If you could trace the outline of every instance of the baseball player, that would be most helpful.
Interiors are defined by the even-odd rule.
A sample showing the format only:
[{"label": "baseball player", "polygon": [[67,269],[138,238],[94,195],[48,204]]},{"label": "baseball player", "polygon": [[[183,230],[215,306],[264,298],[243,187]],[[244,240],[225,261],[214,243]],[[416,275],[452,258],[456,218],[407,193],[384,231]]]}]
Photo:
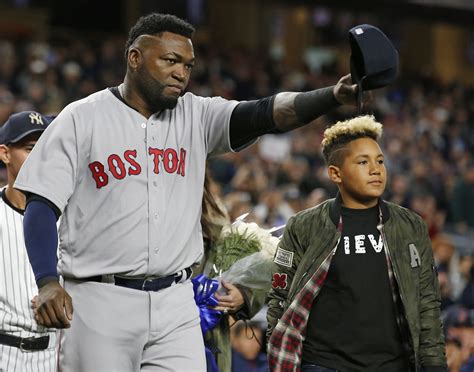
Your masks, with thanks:
[{"label": "baseball player", "polygon": [[[263,134],[285,132],[308,123],[325,112],[342,104],[355,102],[356,85],[351,85],[349,75],[343,78],[334,86],[304,93],[282,93],[254,101],[243,102],[231,101],[219,97],[205,98],[184,92],[195,62],[191,37],[195,28],[175,16],[153,13],[139,19],[130,31],[125,50],[127,71],[122,85],[100,91],[67,106],[42,137],[20,173],[14,186],[29,195],[24,223],[26,245],[39,289],[37,321],[47,326],[62,328],[59,360],[61,371],[136,371],[154,370],[203,371],[206,367],[198,310],[194,302],[190,267],[202,258],[203,246],[200,219],[206,160],[208,156],[241,149]],[[59,285],[55,256],[56,236],[55,221],[61,214],[59,271],[64,278],[64,286]]]},{"label": "baseball player", "polygon": [[24,194],[13,188],[13,184],[24,161],[27,157],[41,134],[49,124],[49,120],[41,114],[33,111],[26,111],[12,115],[0,129],[0,159],[6,164],[8,183],[1,191],[0,210],[0,233],[1,237],[0,272],[0,371],[16,372],[35,371],[42,372],[55,371],[56,363],[56,333],[36,323],[30,301],[37,293],[37,288],[32,270],[28,259],[23,236],[23,215],[26,202]]}]

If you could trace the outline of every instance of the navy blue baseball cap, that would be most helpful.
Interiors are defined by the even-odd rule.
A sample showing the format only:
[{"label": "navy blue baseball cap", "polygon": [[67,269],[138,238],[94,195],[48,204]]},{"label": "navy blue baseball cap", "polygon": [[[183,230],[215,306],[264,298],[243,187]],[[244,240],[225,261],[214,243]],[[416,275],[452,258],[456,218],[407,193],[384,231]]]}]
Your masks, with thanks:
[{"label": "navy blue baseball cap", "polygon": [[22,112],[11,115],[0,129],[0,144],[10,144],[19,142],[20,140],[33,133],[38,132],[43,132],[51,122],[53,117],[46,116],[40,113],[33,111],[24,111]]},{"label": "navy blue baseball cap", "polygon": [[351,50],[350,67],[352,82],[358,85],[357,102],[359,114],[362,112],[362,99],[363,91],[372,90],[386,86],[394,82],[398,75],[399,56],[397,51],[386,35],[377,27],[367,24],[363,24],[354,27],[349,30],[349,38]]},{"label": "navy blue baseball cap", "polygon": [[388,38],[379,28],[368,24],[364,24],[353,27],[349,31],[349,38],[351,50],[350,66],[352,82],[359,85],[359,91],[377,89],[388,85],[395,81],[398,75],[399,57],[398,53],[391,41]]}]

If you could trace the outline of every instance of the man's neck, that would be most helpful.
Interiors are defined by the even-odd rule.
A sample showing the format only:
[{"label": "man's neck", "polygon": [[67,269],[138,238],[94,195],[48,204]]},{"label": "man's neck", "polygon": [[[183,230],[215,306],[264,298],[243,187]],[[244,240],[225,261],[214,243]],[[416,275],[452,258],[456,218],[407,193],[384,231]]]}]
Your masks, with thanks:
[{"label": "man's neck", "polygon": [[22,210],[24,210],[26,206],[26,198],[24,194],[16,189],[13,188],[13,185],[14,181],[8,183],[5,190],[5,195],[9,202],[16,208]]},{"label": "man's neck", "polygon": [[139,94],[138,94],[130,88],[132,83],[127,82],[126,78],[125,81],[121,84],[118,87],[119,92],[125,102],[131,107],[148,119],[153,113],[148,108],[146,104]]}]

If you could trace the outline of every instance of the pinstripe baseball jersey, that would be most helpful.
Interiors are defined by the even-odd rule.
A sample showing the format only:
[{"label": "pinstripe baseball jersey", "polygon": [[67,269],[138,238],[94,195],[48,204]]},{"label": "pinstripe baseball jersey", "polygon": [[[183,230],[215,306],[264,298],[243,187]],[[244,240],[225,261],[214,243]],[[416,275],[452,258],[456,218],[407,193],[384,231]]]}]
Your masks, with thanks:
[{"label": "pinstripe baseball jersey", "polygon": [[5,197],[4,190],[1,190],[0,207],[0,244],[1,248],[0,257],[0,331],[19,337],[38,337],[50,335],[50,348],[43,351],[24,352],[17,348],[0,345],[0,371],[19,371],[23,372],[32,371],[44,372],[55,370],[55,331],[49,331],[36,323],[30,300],[37,294],[37,288],[26,250],[23,235],[23,217],[22,212],[11,205]]},{"label": "pinstripe baseball jersey", "polygon": [[63,212],[60,228],[60,273],[67,278],[81,278],[99,275],[119,274],[130,277],[158,277],[170,275],[192,265],[202,259],[203,245],[200,217],[206,160],[209,155],[230,151],[229,124],[232,111],[238,103],[218,97],[206,98],[187,93],[179,98],[175,108],[164,110],[147,118],[123,102],[107,88],[69,105],[61,112],[40,138],[22,168],[15,183],[16,188],[40,195],[51,201]]}]

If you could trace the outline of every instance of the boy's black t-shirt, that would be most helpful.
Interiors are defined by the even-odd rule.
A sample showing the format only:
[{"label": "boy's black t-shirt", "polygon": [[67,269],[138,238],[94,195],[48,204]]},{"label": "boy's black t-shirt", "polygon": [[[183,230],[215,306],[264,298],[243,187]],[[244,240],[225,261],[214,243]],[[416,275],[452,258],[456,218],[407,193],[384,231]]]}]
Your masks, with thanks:
[{"label": "boy's black t-shirt", "polygon": [[387,263],[382,241],[377,226],[379,220],[378,207],[361,210],[342,208],[343,229],[341,239],[331,263],[328,275],[320,292],[314,301],[310,312],[303,349],[302,363],[316,364],[345,371],[405,371],[407,366],[399,330],[396,321],[395,307],[388,275]]}]

